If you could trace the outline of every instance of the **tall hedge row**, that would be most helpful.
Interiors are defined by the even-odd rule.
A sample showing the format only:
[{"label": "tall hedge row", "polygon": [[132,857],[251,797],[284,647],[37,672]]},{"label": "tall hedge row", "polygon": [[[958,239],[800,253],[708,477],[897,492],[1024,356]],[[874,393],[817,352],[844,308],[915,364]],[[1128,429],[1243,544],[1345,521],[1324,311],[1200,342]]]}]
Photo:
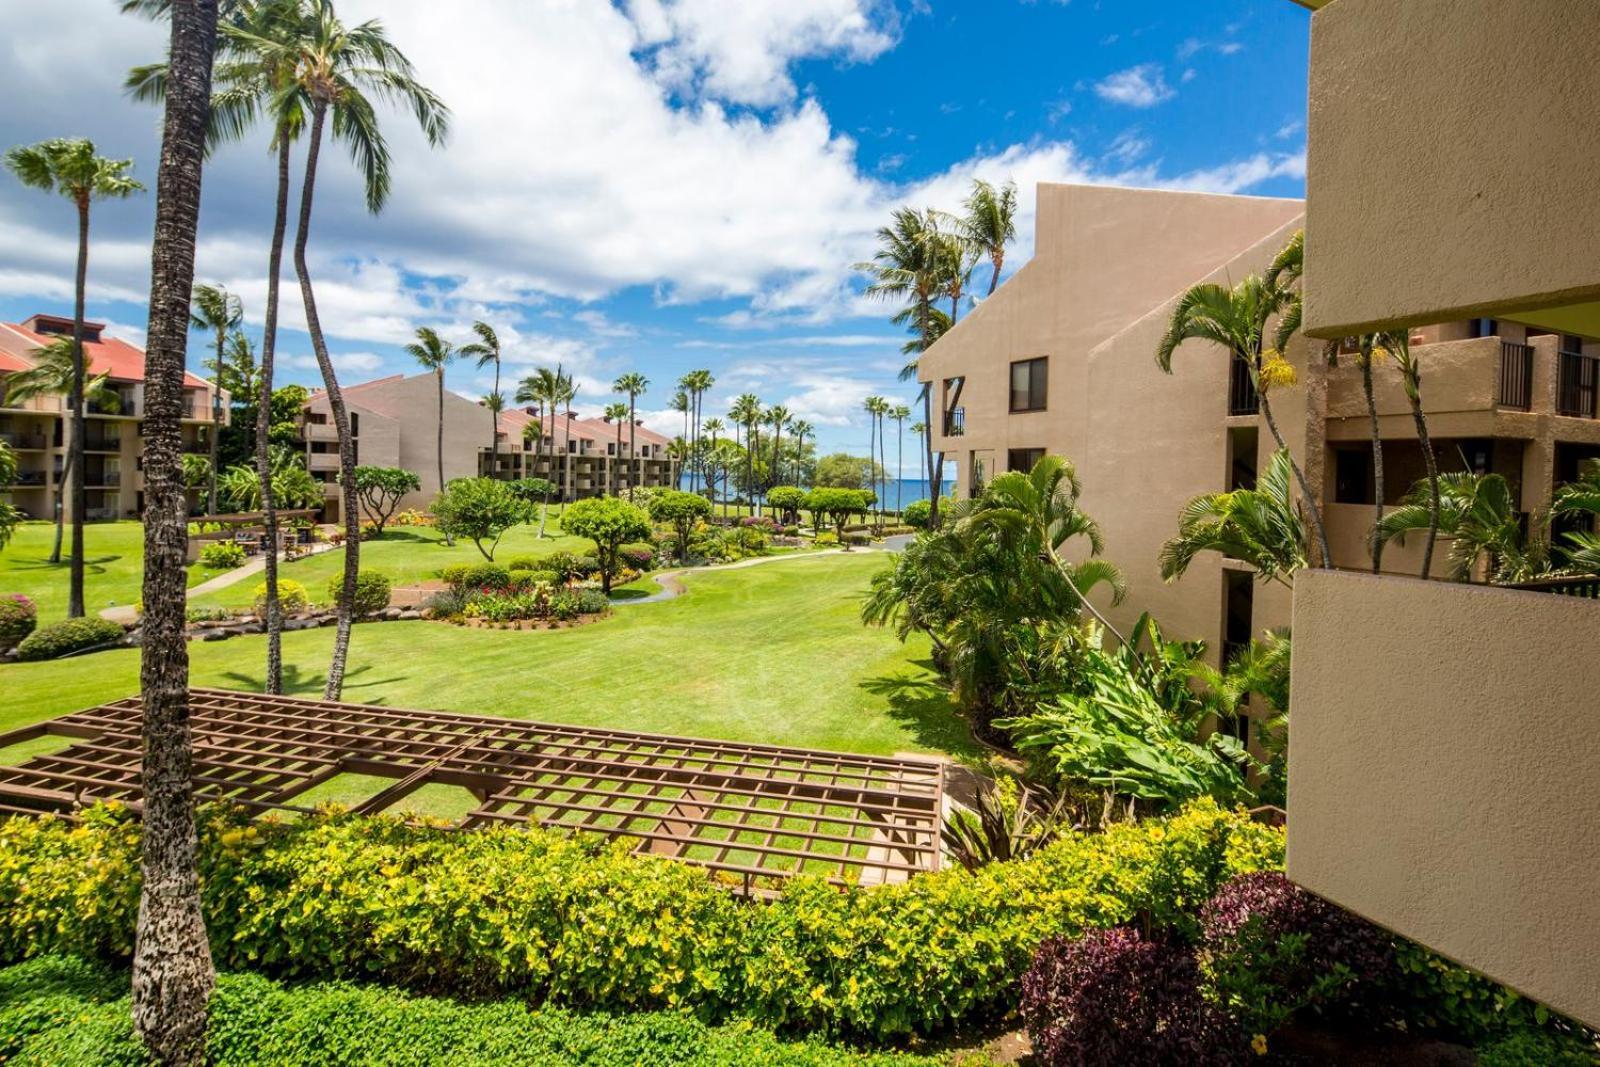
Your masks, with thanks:
[{"label": "tall hedge row", "polygon": [[[514,828],[460,833],[403,824],[395,819],[332,815],[290,823],[249,823],[232,811],[209,811],[200,836],[205,905],[217,966],[298,978],[360,978],[455,994],[508,993],[554,1004],[618,1010],[689,1008],[707,1020],[741,1018],[767,1025],[883,1038],[942,1029],[1008,1005],[1033,951],[1045,938],[1138,919],[1192,934],[1198,909],[1229,876],[1282,865],[1282,834],[1204,801],[1173,817],[1062,840],[1029,860],[919,876],[902,885],[844,892],[811,880],[794,880],[769,904],[736,899],[701,869],[559,834]],[[138,825],[115,810],[97,809],[77,826],[62,820],[14,819],[0,825],[0,963],[52,952],[123,959],[130,955],[138,891]]]}]

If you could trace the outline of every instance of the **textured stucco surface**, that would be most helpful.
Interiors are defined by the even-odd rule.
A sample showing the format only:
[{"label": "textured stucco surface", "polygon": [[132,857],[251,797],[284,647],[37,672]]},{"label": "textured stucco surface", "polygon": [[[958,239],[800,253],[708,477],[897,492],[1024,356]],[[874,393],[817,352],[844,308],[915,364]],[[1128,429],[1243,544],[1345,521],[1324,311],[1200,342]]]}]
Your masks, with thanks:
[{"label": "textured stucco surface", "polygon": [[1297,883],[1594,1026],[1600,1026],[1600,657],[1600,603],[1548,594],[1334,572],[1307,572],[1295,580],[1288,873]]},{"label": "textured stucco surface", "polygon": [[[1600,336],[1600,259],[1600,211],[1595,210],[1596,174],[1600,164],[1600,68],[1593,51],[1600,34],[1600,4],[1563,0],[1334,0],[1312,18],[1308,129],[1306,327],[1315,337],[1354,334],[1381,325],[1414,325],[1480,315],[1511,317]],[[1589,308],[1549,315],[1527,310],[1585,303]]]}]

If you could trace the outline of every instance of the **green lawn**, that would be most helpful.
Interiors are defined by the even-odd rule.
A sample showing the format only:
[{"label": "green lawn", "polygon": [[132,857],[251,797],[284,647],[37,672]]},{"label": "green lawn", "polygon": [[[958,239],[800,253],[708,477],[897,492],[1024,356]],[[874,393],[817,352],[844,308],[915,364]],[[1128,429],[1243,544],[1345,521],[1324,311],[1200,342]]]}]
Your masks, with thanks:
[{"label": "green lawn", "polygon": [[[380,539],[363,541],[361,548],[361,569],[379,571],[388,576],[395,585],[409,585],[435,576],[441,568],[454,564],[486,561],[472,541],[458,540],[454,546],[446,546],[441,535],[431,527],[391,527]],[[591,541],[562,534],[558,522],[559,508],[552,508],[544,540],[537,538],[537,523],[516,527],[504,536],[495,552],[495,562],[505,562],[519,556],[535,556],[560,551],[581,551],[594,547]],[[302,582],[313,602],[327,601],[327,582],[343,569],[343,550],[334,550],[290,562],[280,568],[280,576]],[[196,607],[244,607],[252,604],[259,578],[251,578],[190,601]]]},{"label": "green lawn", "polygon": [[[906,751],[975,752],[924,662],[925,644],[900,645],[888,631],[864,628],[858,620],[859,598],[871,575],[888,562],[884,554],[804,556],[738,570],[694,572],[686,576],[687,595],[669,601],[620,607],[606,620],[555,632],[475,630],[428,622],[364,624],[354,632],[345,700],[878,754]],[[51,663],[0,665],[0,731],[137,692],[138,652],[129,649]],[[190,644],[193,683],[255,690],[261,686],[264,638]],[[294,694],[319,695],[332,638],[331,628],[285,634],[286,687]]]},{"label": "green lawn", "polygon": [[[85,605],[91,615],[107,607],[133,604],[140,595],[143,552],[143,526],[137,521],[85,524]],[[54,524],[47,522],[28,522],[19,526],[12,541],[0,552],[0,593],[23,593],[38,603],[41,623],[56,621],[66,616],[69,578],[69,563],[52,564],[47,561],[54,538]],[[188,583],[191,587],[221,572],[206,570],[197,565],[190,568]],[[65,534],[64,548],[70,549],[71,528]]]}]

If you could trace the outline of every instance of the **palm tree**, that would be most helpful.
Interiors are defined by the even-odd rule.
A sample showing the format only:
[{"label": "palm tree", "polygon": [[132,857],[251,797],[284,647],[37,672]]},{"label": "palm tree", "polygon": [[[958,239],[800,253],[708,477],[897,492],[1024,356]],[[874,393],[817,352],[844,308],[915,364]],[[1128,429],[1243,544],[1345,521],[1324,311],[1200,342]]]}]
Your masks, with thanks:
[{"label": "palm tree", "polygon": [[478,340],[462,346],[457,353],[465,358],[475,359],[477,369],[481,370],[492,364],[494,371],[494,385],[490,396],[499,401],[493,405],[486,404],[491,413],[491,454],[490,477],[498,477],[498,441],[500,429],[499,417],[504,401],[500,383],[502,350],[496,331],[486,322],[479,320],[474,322],[472,329]]},{"label": "palm tree", "polygon": [[[204,1055],[207,1002],[215,982],[199,890],[185,635],[185,558],[187,495],[183,480],[181,428],[188,322],[216,32],[217,4],[197,0],[172,0],[170,5],[169,74],[158,177],[147,332],[143,458],[146,491],[141,668],[142,777],[141,888],[132,975],[133,1024],[156,1061],[176,1065],[200,1064]],[[79,324],[74,341],[78,395],[82,395],[82,246],[80,242]],[[122,192],[131,191],[131,182],[114,167]]]},{"label": "palm tree", "polygon": [[[688,452],[690,441],[690,414],[692,407],[690,395],[684,384],[686,379],[680,379],[669,406],[674,411],[682,413],[684,417],[684,428],[680,439],[682,446],[678,451],[680,464],[678,480],[673,488],[681,488],[681,477],[688,464]],[[691,475],[691,490],[693,484]]]},{"label": "palm tree", "polygon": [[610,479],[610,491],[612,495],[618,495],[616,467],[622,460],[622,420],[629,416],[629,406],[619,402],[608,405],[604,410],[604,417],[606,421],[616,423],[615,457],[609,469]]},{"label": "palm tree", "polygon": [[1014,182],[1008,180],[998,189],[987,181],[977,179],[964,203],[965,213],[960,221],[962,234],[972,247],[989,260],[992,267],[991,279],[986,295],[993,295],[1003,266],[1006,247],[1016,237],[1017,188]]},{"label": "palm tree", "polygon": [[705,394],[716,382],[710,371],[701,369],[689,372],[681,378],[678,384],[686,399],[686,436],[688,443],[688,454],[691,460],[690,479],[690,491],[696,491],[699,483],[702,402]]},{"label": "palm tree", "polygon": [[210,432],[210,452],[211,470],[208,493],[208,509],[210,514],[217,514],[217,472],[223,368],[227,361],[228,335],[242,324],[244,314],[241,299],[221,286],[196,284],[191,297],[190,324],[193,329],[211,331],[214,336],[213,388],[212,425]]},{"label": "palm tree", "polygon": [[773,462],[764,481],[763,493],[773,485],[782,483],[782,459],[781,446],[783,429],[791,419],[791,412],[784,405],[778,404],[768,408],[763,419],[773,428]]},{"label": "palm tree", "polygon": [[[549,410],[551,417],[551,430],[549,434],[551,467],[549,481],[557,485],[558,496],[564,496],[565,473],[558,473],[555,431],[557,413],[571,397],[570,381],[559,365],[555,370],[545,367],[538,367],[534,374],[523,378],[519,385],[515,398],[520,403],[537,404],[541,413]],[[563,463],[562,472],[566,469]]]},{"label": "palm tree", "polygon": [[628,398],[629,449],[631,458],[635,461],[636,469],[635,486],[643,485],[644,478],[643,462],[639,457],[636,445],[636,402],[638,397],[646,392],[650,383],[644,375],[638,372],[629,372],[618,377],[613,384],[613,392],[618,393],[626,393]]},{"label": "palm tree", "polygon": [[1547,550],[1542,536],[1536,531],[1525,533],[1517,513],[1514,494],[1503,476],[1496,474],[1477,474],[1463,471],[1444,474],[1418,482],[1375,531],[1375,538],[1402,542],[1408,534],[1425,529],[1431,538],[1441,533],[1452,539],[1449,561],[1449,577],[1455,581],[1468,581],[1481,560],[1493,581],[1508,582],[1528,580],[1548,570]]},{"label": "palm tree", "polygon": [[745,488],[750,497],[750,502],[754,511],[756,496],[754,485],[754,474],[753,459],[757,446],[757,431],[763,410],[759,398],[750,392],[736,397],[730,408],[729,417],[735,424],[744,428],[745,434],[745,459],[746,473]]},{"label": "palm tree", "polygon": [[880,471],[886,472],[885,468],[879,461],[882,457],[882,442],[881,427],[883,418],[890,408],[887,400],[879,396],[869,396],[864,403],[864,407],[869,416],[869,477],[874,483],[879,520],[881,525],[887,487],[878,483]]},{"label": "palm tree", "polygon": [[903,445],[904,421],[911,416],[911,409],[906,404],[893,405],[886,414],[897,423],[897,460],[896,513],[903,516],[903,510],[901,502],[903,486]]},{"label": "palm tree", "polygon": [[918,440],[919,481],[924,481],[926,491],[926,471],[922,464],[923,454],[921,445],[922,439],[926,433],[926,424],[920,421],[912,423],[910,430]]},{"label": "palm tree", "polygon": [[[1268,396],[1273,386],[1293,384],[1294,370],[1278,351],[1265,348],[1265,331],[1269,320],[1290,302],[1285,291],[1252,274],[1230,289],[1213,283],[1196,284],[1182,295],[1174,309],[1155,357],[1163,372],[1172,373],[1172,355],[1185,340],[1196,339],[1208,340],[1243,362],[1257,390],[1259,409],[1280,451],[1288,449],[1274,417]],[[1289,464],[1302,495],[1317,541],[1322,567],[1331,567],[1331,556],[1319,506],[1305,475],[1290,455]]]},{"label": "palm tree", "polygon": [[1198,553],[1209,550],[1252,564],[1260,581],[1275,581],[1292,589],[1292,573],[1306,566],[1305,530],[1292,496],[1288,452],[1283,449],[1274,454],[1254,488],[1199,495],[1187,503],[1180,515],[1178,534],[1164,544],[1160,556],[1162,578],[1170,582],[1182,576]]},{"label": "palm tree", "polygon": [[806,420],[797,420],[791,424],[790,431],[795,439],[796,461],[795,473],[796,477],[794,483],[797,487],[805,479],[803,474],[805,463],[804,447],[806,439],[814,434],[814,427]]},{"label": "palm tree", "polygon": [[1600,574],[1600,539],[1594,531],[1595,519],[1600,516],[1600,460],[1589,460],[1583,464],[1577,479],[1560,487],[1555,493],[1551,510],[1552,517],[1575,518],[1585,520],[1585,529],[1571,530],[1565,535],[1569,546],[1564,549],[1567,566],[1588,574]]},{"label": "palm tree", "polygon": [[325,687],[325,699],[336,700],[341,695],[347,659],[360,554],[360,510],[355,485],[355,450],[346,405],[326,346],[306,258],[321,142],[331,114],[333,139],[345,143],[362,174],[368,211],[377,214],[387,200],[391,183],[390,155],[378,125],[372,96],[409,106],[431,146],[442,145],[448,131],[448,110],[432,92],[416,80],[408,59],[390,42],[377,19],[348,28],[339,20],[330,0],[303,0],[303,13],[289,17],[290,28],[281,39],[258,34],[249,29],[229,28],[230,39],[257,50],[261,66],[276,77],[292,70],[292,79],[277,87],[274,97],[284,99],[298,94],[310,109],[309,133],[293,257],[313,349],[328,397],[339,442],[342,511],[346,528],[344,578],[332,657]]},{"label": "palm tree", "polygon": [[574,377],[563,372],[562,364],[558,363],[555,376],[555,392],[552,397],[554,410],[560,413],[560,425],[564,432],[559,448],[566,465],[560,497],[566,503],[569,487],[575,493],[575,465],[571,457],[571,405],[577,394]]},{"label": "palm tree", "polygon": [[68,198],[76,209],[78,229],[73,336],[73,380],[67,399],[71,426],[68,442],[69,461],[66,466],[72,506],[72,555],[69,576],[69,618],[84,616],[84,524],[87,501],[83,454],[85,436],[84,385],[87,374],[83,349],[90,208],[93,199],[124,199],[145,188],[129,174],[133,160],[114,160],[96,155],[93,142],[79,138],[46,140],[33,145],[12,147],[5,155],[5,163],[23,185]]},{"label": "palm tree", "polygon": [[[10,404],[17,405],[39,396],[69,397],[73,388],[77,366],[71,339],[62,337],[31,353],[32,366],[25,370],[12,373],[6,380],[6,394]],[[106,388],[107,375],[99,375],[84,383],[83,391],[85,402],[116,403],[117,393]],[[66,510],[58,500],[54,544],[48,561],[54,565],[60,563]],[[69,449],[64,462],[59,489],[63,489],[71,480],[77,457],[76,450]]]},{"label": "palm tree", "polygon": [[[707,465],[706,490],[708,497],[714,501],[716,488],[717,462],[720,457],[719,452],[720,436],[725,427],[723,420],[714,416],[703,424],[703,433],[710,435],[710,448],[705,451],[705,461]],[[726,518],[726,500],[724,500],[724,515]]]},{"label": "palm tree", "polygon": [[420,327],[415,332],[416,342],[405,345],[403,350],[415,359],[422,369],[435,375],[437,390],[436,448],[438,491],[442,493],[446,484],[443,459],[444,402],[445,392],[445,369],[455,356],[454,347],[441,338],[435,330],[429,327]]},{"label": "palm tree", "polygon": [[1424,550],[1420,576],[1425,580],[1429,578],[1435,546],[1440,529],[1442,507],[1440,477],[1436,459],[1431,443],[1421,399],[1421,373],[1419,363],[1410,348],[1409,330],[1379,333],[1376,337],[1376,345],[1392,358],[1401,374],[1402,385],[1406,394],[1426,467],[1429,490],[1429,508],[1430,520]]},{"label": "palm tree", "polygon": [[[946,288],[943,272],[946,262],[938,247],[938,221],[933,212],[902,208],[895,212],[890,226],[880,228],[877,234],[879,248],[870,261],[856,264],[854,269],[867,273],[872,278],[864,292],[870,297],[906,301],[919,334],[917,352],[925,351],[935,342],[934,301]],[[941,478],[932,453],[932,440],[930,435],[925,438],[927,465],[936,475],[930,494],[931,522],[937,523]],[[925,386],[922,393],[925,424],[932,427],[931,390]],[[916,365],[913,361],[907,368],[914,378]]]}]

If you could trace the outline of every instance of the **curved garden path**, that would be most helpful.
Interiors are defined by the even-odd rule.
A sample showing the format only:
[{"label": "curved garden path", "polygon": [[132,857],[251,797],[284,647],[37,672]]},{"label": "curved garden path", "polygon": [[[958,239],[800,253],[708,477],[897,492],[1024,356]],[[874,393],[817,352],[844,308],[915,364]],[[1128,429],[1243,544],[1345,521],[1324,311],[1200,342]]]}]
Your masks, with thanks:
[{"label": "curved garden path", "polygon": [[[266,559],[264,555],[258,554],[239,567],[222,573],[187,590],[187,598],[192,598],[226,588],[264,571]],[[125,624],[137,622],[137,611],[133,605],[119,605],[100,611],[100,617]],[[324,544],[314,546],[308,554],[317,554],[338,546]]]},{"label": "curved garden path", "polygon": [[[768,564],[846,554],[844,549],[825,549],[819,551],[773,556],[751,558],[734,563],[707,567],[681,567],[653,575],[653,580],[662,587],[660,591],[645,597],[612,601],[612,606],[635,605],[658,602],[673,599],[686,592],[681,576],[691,573],[714,573]],[[874,546],[865,550],[883,550]]]}]

